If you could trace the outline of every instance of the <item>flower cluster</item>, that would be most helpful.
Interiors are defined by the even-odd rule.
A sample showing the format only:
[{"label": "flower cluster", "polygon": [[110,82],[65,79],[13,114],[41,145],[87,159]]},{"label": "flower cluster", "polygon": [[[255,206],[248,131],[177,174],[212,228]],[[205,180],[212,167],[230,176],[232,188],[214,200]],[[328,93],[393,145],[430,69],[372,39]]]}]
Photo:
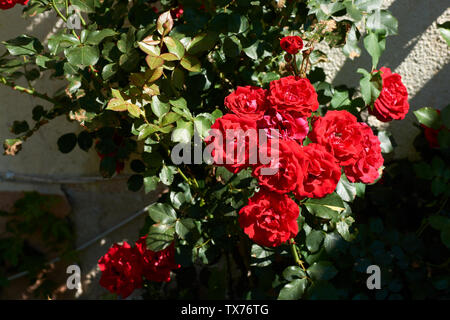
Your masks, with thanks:
[{"label": "flower cluster", "polygon": [[[379,176],[379,171],[383,163],[379,141],[367,124],[358,122],[355,116],[346,111],[328,111],[324,117],[311,116],[319,107],[316,91],[308,79],[293,76],[289,76],[271,82],[268,90],[251,86],[239,87],[225,98],[224,104],[231,112],[216,120],[212,127],[220,132],[226,139],[227,143],[219,143],[215,136],[211,135],[205,139],[206,143],[213,146],[212,155],[216,165],[223,165],[234,174],[250,166],[253,175],[258,181],[260,189],[239,212],[239,222],[245,233],[256,243],[270,247],[277,246],[296,236],[298,229],[297,219],[299,215],[299,207],[289,194],[300,200],[307,198],[320,198],[335,191],[343,170],[351,182],[373,183]],[[248,160],[255,158],[255,150],[251,148],[252,139],[258,146],[258,160],[254,163]],[[262,140],[260,135],[256,136],[256,131],[266,133],[266,139]],[[260,158],[261,153],[267,155],[269,160],[263,162]],[[275,169],[272,174],[263,173],[271,168]],[[312,143],[303,143],[307,135]],[[271,145],[274,140],[278,142],[275,146]],[[254,133],[246,134],[249,130]]]},{"label": "flower cluster", "polygon": [[174,261],[175,250],[174,243],[162,251],[156,252],[146,249],[146,235],[136,242],[133,248],[126,241],[122,245],[114,244],[105,255],[100,258],[98,262],[99,268],[102,272],[100,284],[111,292],[120,295],[123,299],[127,297],[136,289],[142,287],[144,278],[150,281],[161,282],[169,282],[171,270],[181,267]]},{"label": "flower cluster", "polygon": [[19,4],[24,5],[28,4],[29,0],[0,0],[0,9],[5,10],[13,8],[16,4]]}]

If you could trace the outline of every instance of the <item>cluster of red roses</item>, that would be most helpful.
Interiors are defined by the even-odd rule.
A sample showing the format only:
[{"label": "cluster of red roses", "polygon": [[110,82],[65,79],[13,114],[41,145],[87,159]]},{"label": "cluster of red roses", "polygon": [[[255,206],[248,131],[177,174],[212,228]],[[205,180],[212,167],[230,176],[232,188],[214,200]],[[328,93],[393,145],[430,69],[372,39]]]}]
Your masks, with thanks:
[{"label": "cluster of red roses", "polygon": [[[278,156],[271,158],[269,164],[242,162],[229,163],[217,157],[228,157],[231,150],[248,149],[248,142],[229,139],[234,145],[216,143],[215,137],[210,136],[205,139],[206,143],[215,145],[212,153],[215,163],[221,163],[234,174],[247,167],[251,167],[253,176],[257,179],[261,188],[249,201],[248,205],[239,211],[239,222],[245,233],[256,243],[270,247],[277,246],[296,236],[298,229],[297,219],[299,215],[299,207],[289,196],[290,192],[299,200],[306,198],[320,198],[334,191],[341,176],[341,167],[351,182],[373,183],[379,176],[379,170],[383,163],[379,141],[367,124],[358,122],[355,116],[346,111],[330,111],[323,117],[311,117],[312,130],[309,132],[308,118],[318,107],[317,93],[308,79],[290,76],[270,82],[270,90],[248,86],[239,88],[224,99],[225,106],[232,112],[216,120],[212,128],[220,131],[224,137],[234,130],[267,130],[268,141],[274,138],[273,132],[278,132]],[[262,175],[262,168],[277,168],[276,173],[272,175]],[[303,146],[303,141],[307,134],[312,143]],[[259,148],[267,148],[269,154],[273,154],[268,142]],[[247,151],[244,158],[249,160],[250,156]],[[224,148],[219,152],[213,152],[217,148]],[[232,155],[236,157],[237,151]]]},{"label": "cluster of red roses", "polygon": [[30,0],[0,0],[0,9],[5,10],[13,8],[16,4],[26,5],[29,1]]},{"label": "cluster of red roses", "polygon": [[146,244],[146,235],[136,242],[133,248],[126,241],[122,245],[114,244],[105,255],[100,258],[98,262],[99,268],[102,272],[100,284],[111,292],[120,295],[122,299],[126,298],[137,288],[142,287],[143,281],[143,277],[150,281],[161,282],[169,282],[171,270],[181,267],[175,263],[175,250],[174,243],[162,251],[156,252],[147,249]]}]

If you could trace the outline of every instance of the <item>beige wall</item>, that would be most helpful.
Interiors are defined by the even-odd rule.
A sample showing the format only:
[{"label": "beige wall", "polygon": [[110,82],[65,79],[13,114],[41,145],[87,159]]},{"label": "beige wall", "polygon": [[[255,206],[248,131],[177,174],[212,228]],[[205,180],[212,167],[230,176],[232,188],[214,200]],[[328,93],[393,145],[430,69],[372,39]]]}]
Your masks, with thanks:
[{"label": "beige wall", "polygon": [[[411,111],[424,106],[441,108],[450,102],[450,69],[449,65],[450,57],[449,49],[436,28],[436,23],[450,20],[449,0],[386,0],[385,4],[399,20],[399,35],[388,38],[386,51],[379,63],[388,67],[401,74],[410,94]],[[155,194],[145,196],[141,193],[132,193],[127,190],[124,178],[119,180],[84,184],[47,184],[0,182],[0,191],[11,190],[37,190],[43,192],[60,194],[66,197],[72,207],[72,219],[76,225],[78,239],[76,243],[81,244],[104,231],[155,199]],[[56,140],[62,134],[79,130],[77,123],[71,123],[62,117],[47,125],[25,143],[21,152],[16,157],[0,156],[0,172],[12,171],[16,173],[55,176],[97,176],[99,161],[95,151],[91,150],[88,154],[78,148],[69,154],[62,154],[57,149]],[[120,229],[81,253],[83,275],[88,275],[94,286],[84,285],[84,297],[97,297],[105,291],[97,285],[98,277],[96,262],[112,243],[126,239],[133,241],[137,237],[137,233],[142,224],[142,217]],[[28,21],[21,18],[21,6],[11,10],[0,12],[0,40],[6,40],[27,32],[43,40],[55,27],[56,20],[53,15]],[[14,120],[30,119],[31,110],[37,103],[46,106],[44,102],[0,86],[0,141],[12,137],[9,128]],[[353,61],[345,58],[339,50],[330,50],[329,62],[322,64],[330,80],[335,84],[359,85],[359,77],[355,70],[361,66],[370,69],[370,59],[364,51],[361,57]],[[412,125],[415,116],[410,112],[405,120],[393,122],[389,126],[399,146],[395,150],[397,157],[414,156],[410,144],[418,131]],[[59,87],[54,81],[40,81],[35,85],[39,90],[51,92]]]}]

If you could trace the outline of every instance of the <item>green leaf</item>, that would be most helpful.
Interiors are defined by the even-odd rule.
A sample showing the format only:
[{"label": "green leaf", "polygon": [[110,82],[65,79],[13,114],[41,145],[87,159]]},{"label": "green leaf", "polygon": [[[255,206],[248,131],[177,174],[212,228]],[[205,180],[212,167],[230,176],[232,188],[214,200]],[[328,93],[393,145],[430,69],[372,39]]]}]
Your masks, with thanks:
[{"label": "green leaf", "polygon": [[96,64],[99,58],[99,51],[98,47],[90,46],[81,46],[83,47],[66,48],[64,52],[70,64],[82,67],[84,67]]},{"label": "green leaf", "polygon": [[306,237],[306,245],[308,249],[311,253],[313,253],[319,250],[321,244],[323,239],[324,239],[324,232],[317,230],[312,230]]},{"label": "green leaf", "polygon": [[158,131],[159,129],[159,127],[153,124],[150,124],[146,123],[138,128],[139,133],[138,136],[138,141],[145,139],[151,134]]},{"label": "green leaf", "polygon": [[325,234],[324,245],[325,251],[329,254],[336,251],[338,249],[340,240],[341,241],[343,241],[340,235],[335,231],[330,233]]},{"label": "green leaf", "polygon": [[179,209],[183,204],[186,201],[185,196],[183,192],[175,192],[173,190],[170,194],[170,199],[173,206],[177,209]]},{"label": "green leaf", "polygon": [[188,55],[185,55],[182,59],[180,63],[186,70],[194,72],[200,72],[201,70],[201,64],[199,60],[196,57]]},{"label": "green leaf", "polygon": [[161,170],[160,174],[159,175],[160,181],[166,185],[171,185],[174,179],[174,174],[178,173],[176,167],[172,166],[166,166],[164,165]]},{"label": "green leaf", "polygon": [[165,37],[163,40],[169,52],[177,56],[179,58],[177,59],[182,59],[185,53],[185,49],[182,43],[178,40],[174,38],[169,37]]},{"label": "green leaf", "polygon": [[136,118],[139,118],[141,114],[141,110],[138,106],[131,103],[127,103],[127,109],[130,115]]},{"label": "green leaf", "polygon": [[138,42],[138,45],[141,50],[149,55],[154,56],[160,56],[160,48],[156,45],[147,44],[147,43],[140,41],[142,42]]},{"label": "green leaf", "polygon": [[163,13],[158,17],[157,22],[157,30],[160,34],[164,36],[166,35],[172,30],[173,26],[174,23],[169,10]]},{"label": "green leaf", "polygon": [[118,72],[119,68],[117,64],[118,63],[112,63],[104,66],[102,72],[102,76],[103,80],[108,80]]},{"label": "green leaf", "polygon": [[441,232],[441,240],[446,247],[449,248],[450,248],[450,227],[447,227],[446,229]]},{"label": "green leaf", "polygon": [[287,284],[282,288],[278,297],[278,300],[296,300],[300,299],[303,295],[306,289],[308,284],[308,280],[306,279],[297,279]]},{"label": "green leaf", "polygon": [[341,198],[335,192],[323,198],[317,199],[308,199],[304,204],[309,212],[314,215],[321,218],[327,219],[331,219],[336,218],[339,214],[345,210],[344,204]]},{"label": "green leaf", "polygon": [[450,218],[449,218],[442,216],[437,215],[433,215],[429,217],[428,216],[428,221],[431,226],[432,227],[437,230],[443,231],[444,230],[447,228],[450,228]]},{"label": "green leaf", "polygon": [[95,12],[95,7],[99,6],[98,5],[98,3],[95,3],[99,0],[71,0],[70,2],[73,7],[74,5],[74,7],[82,12],[93,13]]},{"label": "green leaf", "polygon": [[144,177],[144,182],[143,180],[144,185],[144,189],[146,194],[152,191],[156,190],[159,180],[156,176],[152,176],[150,177]]},{"label": "green leaf", "polygon": [[170,112],[166,114],[162,117],[161,125],[164,126],[166,126],[167,125],[175,122],[180,119],[181,116],[179,114],[172,112]]},{"label": "green leaf", "polygon": [[350,202],[354,200],[356,196],[356,186],[352,183],[348,181],[347,177],[343,174],[340,179],[337,185],[336,189],[336,193],[345,201]]},{"label": "green leaf", "polygon": [[356,22],[360,21],[363,17],[363,15],[359,8],[354,5],[352,0],[346,0],[344,3],[347,13],[348,14],[352,21]]},{"label": "green leaf", "polygon": [[450,46],[450,21],[446,21],[446,22],[442,24],[438,24],[438,29],[444,39],[447,43],[448,46]]},{"label": "green leaf", "polygon": [[176,232],[182,239],[186,239],[190,233],[194,230],[195,230],[196,226],[193,219],[189,218],[187,218],[176,221],[175,228]]},{"label": "green leaf", "polygon": [[177,68],[174,69],[171,76],[172,83],[176,89],[182,89],[185,82],[185,72],[181,69],[177,67]]},{"label": "green leaf", "polygon": [[177,99],[173,99],[169,100],[170,104],[175,107],[182,109],[186,109],[187,108],[187,104],[186,100],[182,97],[181,97]]},{"label": "green leaf", "polygon": [[174,240],[175,234],[174,225],[160,224],[155,224],[150,227],[148,235],[146,240],[147,248],[153,251],[159,251],[163,250],[169,246]]},{"label": "green leaf", "polygon": [[393,147],[389,137],[390,135],[391,134],[386,131],[379,131],[377,136],[380,142],[381,151],[386,154],[391,152],[393,151]]},{"label": "green leaf", "polygon": [[382,6],[383,0],[356,0],[355,3],[356,7],[361,10],[367,12],[369,12],[378,9]]},{"label": "green leaf", "polygon": [[346,42],[343,48],[343,51],[346,56],[353,60],[355,57],[359,57],[361,54],[361,50],[358,45],[359,40],[357,32],[357,29],[355,25],[352,25],[352,26],[349,32],[348,31]]},{"label": "green leaf", "polygon": [[200,136],[203,139],[207,136],[210,129],[212,125],[212,121],[209,119],[203,116],[200,115],[196,117],[194,121],[194,124],[196,131]]},{"label": "green leaf", "polygon": [[351,241],[353,240],[353,236],[350,234],[349,230],[349,226],[345,220],[343,220],[336,223],[336,228],[339,234],[347,241]]},{"label": "green leaf", "polygon": [[153,96],[152,99],[151,108],[154,114],[159,118],[160,118],[170,111],[170,106],[168,103],[164,102],[161,101],[158,97],[159,96]]},{"label": "green leaf", "polygon": [[332,279],[338,272],[338,270],[334,267],[332,263],[327,261],[319,261],[321,262],[316,262],[309,267],[307,271],[313,280],[322,280],[327,281]]},{"label": "green leaf", "polygon": [[236,36],[233,36],[225,38],[223,45],[223,50],[226,56],[231,57],[236,57],[240,54],[242,50],[242,46],[240,41]]},{"label": "green leaf", "polygon": [[391,15],[389,11],[385,10],[375,10],[372,14],[368,16],[366,23],[366,28],[376,33],[381,34],[385,36],[393,35],[397,34],[398,30],[398,22],[396,18]]},{"label": "green leaf", "polygon": [[58,148],[62,153],[68,153],[72,151],[75,147],[77,143],[77,136],[73,133],[67,133],[69,134],[65,134],[59,138],[57,142]]},{"label": "green leaf", "polygon": [[349,94],[348,90],[344,89],[335,89],[333,93],[333,95],[332,99],[330,103],[332,108],[341,108],[344,106],[349,106],[351,102],[349,98]]},{"label": "green leaf", "polygon": [[200,53],[211,50],[215,45],[218,39],[218,37],[217,33],[213,32],[207,32],[209,33],[204,33],[196,35],[191,41],[188,46],[187,48],[187,52],[192,55],[197,55]]},{"label": "green leaf", "polygon": [[153,203],[148,209],[149,215],[154,222],[161,224],[174,224],[177,219],[176,213],[174,209],[169,205],[164,203]]},{"label": "green leaf", "polygon": [[286,279],[288,281],[292,281],[296,279],[301,279],[306,277],[306,275],[303,269],[298,266],[289,266],[284,270],[282,274],[285,280]]},{"label": "green leaf", "polygon": [[379,95],[381,91],[382,87],[382,81],[381,76],[379,72],[370,73],[365,70],[361,68],[358,68],[357,72],[362,74],[363,76],[360,81],[361,93],[362,97],[364,101],[365,105],[370,105],[375,102]]},{"label": "green leaf", "polygon": [[2,41],[8,51],[12,55],[27,55],[31,56],[42,52],[43,47],[38,39],[27,35],[22,35],[18,37],[7,41]]},{"label": "green leaf", "polygon": [[274,251],[270,249],[266,248],[263,247],[256,244],[253,244],[251,248],[251,266],[264,267],[269,265],[273,262],[271,260],[274,254]]},{"label": "green leaf", "polygon": [[86,29],[82,31],[81,35],[82,43],[94,45],[98,45],[100,43],[107,37],[113,36],[117,34],[114,30],[110,29],[105,29],[93,31],[87,30]]},{"label": "green leaf", "polygon": [[177,128],[172,132],[171,140],[174,142],[186,143],[190,143],[193,135],[193,126],[192,122],[186,122],[181,126],[179,128],[178,124],[180,123],[178,120],[177,124]]},{"label": "green leaf", "polygon": [[364,45],[368,53],[371,55],[372,59],[372,68],[375,69],[378,63],[380,57],[384,49],[378,38],[377,34],[373,32],[369,32],[369,33],[364,39]]},{"label": "green leaf", "polygon": [[427,127],[432,128],[437,130],[441,127],[442,123],[441,118],[439,114],[435,109],[429,107],[425,107],[418,110],[414,111],[414,114],[419,122],[419,123],[424,125]]},{"label": "green leaf", "polygon": [[126,111],[128,110],[128,102],[126,102],[117,98],[112,98],[108,103],[108,104],[106,109],[119,112]]},{"label": "green leaf", "polygon": [[163,58],[154,56],[148,55],[145,59],[150,69],[156,69],[162,67],[164,63],[164,59]]},{"label": "green leaf", "polygon": [[64,34],[58,33],[56,34],[51,36],[48,41],[48,47],[50,51],[51,54],[55,55],[59,53],[62,48],[65,48],[70,46],[79,45],[80,43],[79,39],[74,36],[75,35],[69,34]]}]

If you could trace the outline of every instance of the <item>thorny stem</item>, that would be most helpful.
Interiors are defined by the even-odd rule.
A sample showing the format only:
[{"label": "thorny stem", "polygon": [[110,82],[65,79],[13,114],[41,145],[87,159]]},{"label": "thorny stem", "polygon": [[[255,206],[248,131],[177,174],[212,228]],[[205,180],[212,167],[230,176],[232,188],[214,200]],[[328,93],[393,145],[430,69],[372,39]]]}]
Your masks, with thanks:
[{"label": "thorny stem", "polygon": [[186,182],[190,185],[192,185],[192,183],[183,172],[178,166],[177,170]]},{"label": "thorny stem", "polygon": [[20,86],[16,85],[12,82],[10,82],[4,78],[0,76],[0,83],[10,87],[14,90],[34,96],[55,104],[59,104],[59,102],[51,98],[46,94],[38,93],[35,89],[31,88],[27,88]]},{"label": "thorny stem", "polygon": [[[292,61],[293,65],[295,74],[297,77],[299,74],[299,72],[296,59],[296,54],[294,54],[293,57],[293,63]],[[303,65],[303,60],[302,63]]]},{"label": "thorny stem", "polygon": [[304,266],[303,262],[300,258],[298,254],[297,249],[295,247],[295,242],[293,238],[291,240],[290,238],[291,251],[294,257],[295,262],[306,272],[306,268]]}]

